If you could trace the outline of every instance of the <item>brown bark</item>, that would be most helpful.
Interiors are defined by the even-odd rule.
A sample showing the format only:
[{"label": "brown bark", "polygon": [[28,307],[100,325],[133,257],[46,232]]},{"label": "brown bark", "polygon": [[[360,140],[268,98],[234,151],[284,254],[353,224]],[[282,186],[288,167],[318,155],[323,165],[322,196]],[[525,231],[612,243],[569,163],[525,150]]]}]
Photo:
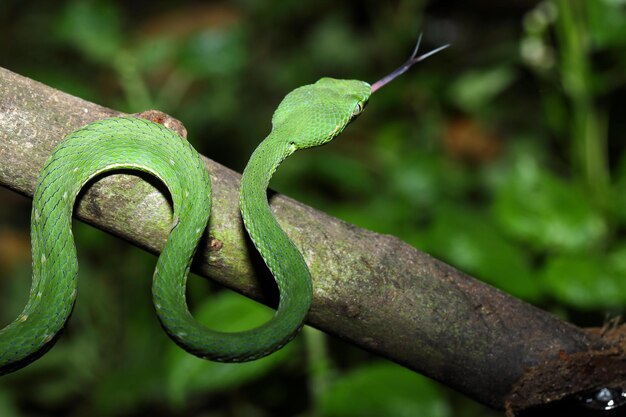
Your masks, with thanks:
[{"label": "brown bark", "polygon": [[[303,253],[314,277],[314,300],[308,322],[312,325],[439,381],[493,407],[504,408],[506,402],[513,411],[586,389],[603,385],[622,386],[625,378],[623,350],[616,343],[574,326],[466,275],[393,237],[374,233],[346,223],[276,193],[269,200],[279,222]],[[0,68],[0,184],[27,196],[32,196],[38,174],[47,156],[64,135],[89,122],[119,113],[58,91]],[[238,207],[239,174],[205,158],[213,183],[215,200],[210,225],[210,235],[202,244],[195,267],[196,271],[248,296],[271,304],[273,297],[271,281],[244,233]],[[160,185],[140,175],[109,175],[89,185],[77,204],[76,216],[83,220],[155,253],[162,247],[171,221],[169,207]],[[552,386],[551,375],[536,376],[533,370],[556,369],[567,358],[583,365],[597,355],[603,355],[608,364],[622,370],[618,376],[595,375],[582,386],[565,387],[547,398],[541,388]],[[529,375],[534,375],[531,388],[529,393]]]}]

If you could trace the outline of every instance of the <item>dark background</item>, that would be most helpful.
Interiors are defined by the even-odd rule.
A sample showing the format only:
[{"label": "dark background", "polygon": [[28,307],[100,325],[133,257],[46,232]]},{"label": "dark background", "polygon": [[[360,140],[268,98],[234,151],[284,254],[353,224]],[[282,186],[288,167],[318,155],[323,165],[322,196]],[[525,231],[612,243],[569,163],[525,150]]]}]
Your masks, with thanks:
[{"label": "dark background", "polygon": [[[201,153],[240,172],[253,149],[269,131],[272,112],[288,91],[326,76],[374,81],[406,60],[420,31],[424,33],[423,51],[450,42],[452,47],[424,62],[374,95],[365,113],[330,145],[294,155],[280,168],[272,188],[359,226],[396,236],[501,289],[580,325],[599,326],[622,312],[626,295],[626,161],[624,157],[624,120],[619,103],[624,99],[626,75],[626,4],[623,0],[475,1],[237,1],[220,3],[191,1],[85,1],[3,0],[0,4],[0,66],[94,102],[130,113],[158,107],[185,122],[190,140]],[[501,416],[423,377],[308,328],[290,346],[263,360],[241,365],[215,364],[191,357],[174,345],[161,330],[152,311],[149,289],[154,257],[78,222],[75,226],[81,270],[79,298],[68,328],[52,351],[29,367],[0,379],[0,416],[18,416],[392,416]],[[12,321],[24,306],[30,283],[29,199],[0,188],[0,325]],[[191,278],[189,294],[194,313],[206,324],[222,329],[242,329],[260,322],[270,311],[200,278]]]}]

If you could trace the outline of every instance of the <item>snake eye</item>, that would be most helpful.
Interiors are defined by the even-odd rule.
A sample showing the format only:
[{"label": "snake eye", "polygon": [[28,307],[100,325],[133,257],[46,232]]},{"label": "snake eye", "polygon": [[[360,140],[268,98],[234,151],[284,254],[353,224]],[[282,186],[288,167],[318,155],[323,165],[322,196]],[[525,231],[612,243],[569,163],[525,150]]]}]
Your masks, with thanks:
[{"label": "snake eye", "polygon": [[359,114],[363,111],[364,106],[363,103],[360,102],[359,101],[353,111],[352,115],[353,117]]}]

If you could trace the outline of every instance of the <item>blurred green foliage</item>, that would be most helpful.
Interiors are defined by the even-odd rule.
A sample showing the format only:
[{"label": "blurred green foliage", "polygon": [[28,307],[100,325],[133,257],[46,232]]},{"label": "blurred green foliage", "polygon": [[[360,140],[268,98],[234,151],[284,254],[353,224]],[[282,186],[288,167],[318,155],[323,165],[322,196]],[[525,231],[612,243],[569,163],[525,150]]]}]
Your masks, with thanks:
[{"label": "blurred green foliage", "polygon": [[[241,171],[254,147],[268,131],[272,111],[287,91],[325,76],[374,80],[404,61],[420,28],[428,47],[450,42],[454,45],[375,94],[366,112],[330,146],[299,154],[284,163],[272,187],[361,227],[394,235],[510,293],[584,325],[601,325],[606,314],[620,314],[626,301],[626,163],[622,135],[624,121],[617,113],[626,82],[626,3],[622,0],[557,0],[506,2],[403,1],[342,3],[310,0],[257,2],[242,0],[227,3],[99,0],[30,1],[4,0],[0,5],[0,65],[89,100],[131,113],[158,107],[185,122],[192,142],[202,153],[231,168]],[[423,377],[309,329],[283,350],[263,360],[247,364],[215,364],[190,357],[166,338],[152,312],[149,296],[152,257],[84,225],[75,224],[81,271],[80,297],[68,329],[53,350],[31,366],[0,380],[0,416],[275,416],[499,416]],[[24,304],[30,281],[28,258],[28,201],[2,189],[0,217],[0,267],[2,271],[0,316],[5,324],[16,316]],[[189,296],[193,311],[204,324],[224,329],[253,327],[270,314],[268,310],[198,278],[191,278]]]}]

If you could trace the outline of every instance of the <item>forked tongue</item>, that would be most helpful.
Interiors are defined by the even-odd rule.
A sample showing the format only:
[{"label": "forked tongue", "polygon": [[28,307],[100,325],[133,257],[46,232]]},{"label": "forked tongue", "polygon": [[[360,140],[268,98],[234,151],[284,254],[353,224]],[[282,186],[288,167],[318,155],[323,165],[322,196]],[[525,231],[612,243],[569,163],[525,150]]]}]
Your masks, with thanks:
[{"label": "forked tongue", "polygon": [[389,74],[377,81],[371,85],[371,93],[373,93],[396,78],[404,73],[409,69],[415,64],[433,55],[450,46],[449,44],[444,45],[419,56],[417,56],[422,36],[420,33],[417,43],[413,52],[410,58],[403,64],[395,70]]}]

